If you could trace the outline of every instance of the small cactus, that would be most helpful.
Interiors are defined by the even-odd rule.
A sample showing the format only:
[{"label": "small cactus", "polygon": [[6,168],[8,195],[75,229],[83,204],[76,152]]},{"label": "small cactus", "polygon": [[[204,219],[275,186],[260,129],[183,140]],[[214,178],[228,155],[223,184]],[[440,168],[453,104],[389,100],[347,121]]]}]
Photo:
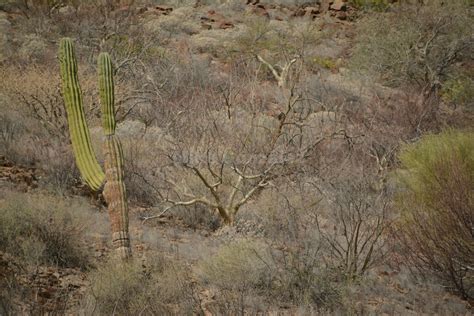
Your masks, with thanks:
[{"label": "small cactus", "polygon": [[112,239],[114,247],[121,258],[128,258],[131,254],[130,240],[128,229],[128,208],[124,183],[123,156],[121,144],[115,133],[115,125],[113,67],[108,53],[100,53],[98,61],[100,101],[102,106],[102,120],[105,137],[104,147],[105,157],[105,175],[97,160],[92,147],[83,107],[82,94],[77,75],[77,63],[75,58],[73,45],[71,39],[65,38],[60,41],[60,50],[59,54],[63,87],[63,95],[67,111],[70,136],[77,165],[83,178],[92,190],[97,191],[104,185],[103,194],[108,206],[108,210],[112,228]]}]

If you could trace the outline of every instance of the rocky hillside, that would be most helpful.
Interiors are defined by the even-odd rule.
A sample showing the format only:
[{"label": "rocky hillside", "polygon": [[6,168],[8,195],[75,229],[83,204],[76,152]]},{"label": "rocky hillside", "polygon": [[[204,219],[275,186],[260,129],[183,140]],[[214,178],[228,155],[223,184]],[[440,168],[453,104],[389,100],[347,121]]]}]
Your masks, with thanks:
[{"label": "rocky hillside", "polygon": [[[474,33],[473,8],[471,1],[299,0],[95,1],[0,1],[0,249],[0,315],[35,314],[135,315],[192,314],[206,315],[429,314],[471,314],[473,298],[473,220]],[[114,65],[116,136],[121,141],[132,257],[125,262],[115,258],[112,240],[110,202],[101,189],[94,193],[77,167],[70,135],[70,126],[63,96],[59,44],[66,36],[74,46],[84,111],[94,152],[100,164],[109,164],[102,124],[97,61],[100,52],[109,52]]]}]

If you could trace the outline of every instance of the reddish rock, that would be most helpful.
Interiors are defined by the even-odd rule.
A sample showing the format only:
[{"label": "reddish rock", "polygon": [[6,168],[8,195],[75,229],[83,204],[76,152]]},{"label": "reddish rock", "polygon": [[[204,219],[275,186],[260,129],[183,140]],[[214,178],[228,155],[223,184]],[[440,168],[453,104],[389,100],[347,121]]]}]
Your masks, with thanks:
[{"label": "reddish rock", "polygon": [[338,13],[337,11],[336,18],[338,18],[340,20],[346,20],[348,16],[348,14],[344,11],[339,11]]},{"label": "reddish rock", "polygon": [[211,22],[212,23],[222,21],[226,19],[222,14],[216,13],[216,11],[215,10],[211,10],[209,11],[208,11],[206,16],[203,16],[200,18],[202,22],[203,21]]},{"label": "reddish rock", "polygon": [[315,7],[311,6],[313,7],[307,7],[304,9],[305,13],[304,15],[309,17],[313,18],[320,13],[320,11],[319,7]]},{"label": "reddish rock", "polygon": [[155,6],[155,10],[160,13],[164,15],[167,15],[174,10],[173,9],[172,7],[164,6]]},{"label": "reddish rock", "polygon": [[302,8],[298,8],[292,15],[292,16],[297,17],[301,17],[305,15],[306,13],[306,11]]},{"label": "reddish rock", "polygon": [[323,13],[327,12],[329,10],[330,6],[330,4],[334,1],[330,0],[321,0],[320,5],[320,11]]},{"label": "reddish rock", "polygon": [[136,10],[136,14],[141,14],[145,13],[148,9],[147,7],[138,7]]},{"label": "reddish rock", "polygon": [[206,30],[212,29],[212,25],[208,23],[205,22],[201,22],[201,27],[204,29],[208,29]]},{"label": "reddish rock", "polygon": [[256,14],[257,16],[261,16],[265,17],[270,18],[270,16],[268,12],[263,5],[258,5],[253,8],[252,9],[252,13]]},{"label": "reddish rock", "polygon": [[220,21],[218,24],[218,28],[221,29],[227,29],[235,27],[233,26],[235,25],[231,22],[227,21]]},{"label": "reddish rock", "polygon": [[347,9],[345,1],[341,0],[335,0],[333,4],[330,7],[330,9],[337,11],[345,11]]},{"label": "reddish rock", "polygon": [[214,20],[206,16],[203,16],[200,18],[201,22],[201,23],[210,22],[214,22]]}]

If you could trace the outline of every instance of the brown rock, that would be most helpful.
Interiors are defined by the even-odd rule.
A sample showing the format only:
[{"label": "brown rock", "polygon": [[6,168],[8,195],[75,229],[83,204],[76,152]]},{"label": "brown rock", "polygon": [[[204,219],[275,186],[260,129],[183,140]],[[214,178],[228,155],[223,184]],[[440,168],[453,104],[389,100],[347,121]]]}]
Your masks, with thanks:
[{"label": "brown rock", "polygon": [[220,21],[218,24],[218,28],[221,29],[227,29],[235,27],[233,26],[235,25],[232,22],[228,21],[223,20],[225,21]]},{"label": "brown rock", "polygon": [[305,16],[306,12],[303,8],[299,8],[291,15],[295,17],[300,17]]},{"label": "brown rock", "polygon": [[136,14],[141,14],[145,13],[148,9],[147,7],[138,7],[136,10]]},{"label": "brown rock", "polygon": [[201,22],[201,26],[203,29],[207,29],[208,30],[212,29],[212,25],[208,23],[204,22]]},{"label": "brown rock", "polygon": [[210,22],[210,23],[215,22],[213,19],[206,16],[202,16],[200,19],[202,24],[203,23]]},{"label": "brown rock", "polygon": [[270,16],[268,12],[263,5],[259,5],[252,8],[252,13],[256,14],[257,16],[261,16],[265,17],[270,18]]},{"label": "brown rock", "polygon": [[313,18],[318,14],[320,13],[320,11],[319,7],[315,7],[311,6],[313,7],[307,7],[303,10],[305,10],[305,14],[303,15]]},{"label": "brown rock", "polygon": [[164,15],[167,15],[174,10],[173,9],[172,7],[164,6],[158,5],[160,6],[155,6],[155,10],[158,12],[159,12]]},{"label": "brown rock", "polygon": [[346,3],[342,0],[335,0],[331,6],[330,5],[330,9],[337,11],[345,11],[347,7],[346,8]]},{"label": "brown rock", "polygon": [[320,11],[323,13],[327,12],[329,10],[330,6],[330,4],[334,1],[330,0],[321,0],[320,5]]},{"label": "brown rock", "polygon": [[336,18],[338,18],[340,20],[346,20],[348,16],[346,12],[344,11],[339,11],[338,13],[337,11]]}]

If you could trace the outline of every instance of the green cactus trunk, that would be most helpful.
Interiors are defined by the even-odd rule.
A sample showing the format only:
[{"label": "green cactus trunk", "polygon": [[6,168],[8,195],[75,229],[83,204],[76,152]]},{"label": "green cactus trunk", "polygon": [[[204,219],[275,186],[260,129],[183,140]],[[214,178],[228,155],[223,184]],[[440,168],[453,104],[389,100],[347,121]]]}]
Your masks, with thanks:
[{"label": "green cactus trunk", "polygon": [[123,160],[123,155],[120,141],[115,135],[114,91],[113,76],[113,67],[109,56],[106,52],[99,55],[98,63],[100,100],[102,105],[103,127],[105,135],[104,149],[105,153],[105,175],[102,170],[93,151],[88,127],[85,118],[82,99],[82,95],[77,74],[77,64],[71,39],[65,38],[60,41],[60,54],[61,74],[63,85],[63,93],[68,119],[71,140],[77,164],[82,176],[91,189],[95,191],[100,189],[105,180],[103,193],[107,204],[112,230],[112,238],[113,246],[120,257],[125,259],[131,256],[131,251],[128,227],[128,208],[124,183]]},{"label": "green cactus trunk", "polygon": [[99,72],[99,85],[100,97],[102,108],[103,127],[106,139],[104,144],[105,158],[105,173],[106,181],[103,193],[108,205],[108,210],[112,228],[112,239],[114,247],[122,258],[126,258],[131,255],[131,251],[128,224],[128,205],[126,199],[126,192],[124,183],[123,156],[122,147],[119,139],[115,134],[115,129],[114,94],[113,71],[112,63],[107,53],[101,53],[98,58]]},{"label": "green cactus trunk", "polygon": [[100,166],[93,151],[88,127],[85,118],[83,106],[82,93],[78,79],[77,70],[77,64],[72,41],[68,39],[62,39],[60,45],[59,57],[60,59],[60,66],[62,81],[63,95],[68,115],[68,122],[71,140],[77,165],[83,178],[92,190],[97,191],[102,185],[105,179],[105,175]]}]

